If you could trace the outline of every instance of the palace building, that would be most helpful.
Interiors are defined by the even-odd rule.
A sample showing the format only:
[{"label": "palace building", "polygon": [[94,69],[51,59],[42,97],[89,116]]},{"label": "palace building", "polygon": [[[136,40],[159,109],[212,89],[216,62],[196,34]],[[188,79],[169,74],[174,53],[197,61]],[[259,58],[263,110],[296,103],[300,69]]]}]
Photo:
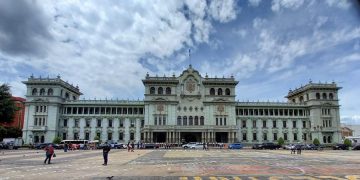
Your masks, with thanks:
[{"label": "palace building", "polygon": [[82,94],[78,88],[62,80],[59,76],[55,78],[36,78],[32,76],[23,82],[27,87],[26,99],[25,120],[23,130],[23,139],[26,144],[42,142],[52,142],[56,136],[66,139],[82,139],[93,140],[97,135],[103,141],[125,143],[129,141],[178,143],[194,141],[198,142],[223,143],[240,142],[247,144],[266,142],[275,142],[281,137],[288,143],[311,143],[316,137],[322,144],[341,142],[341,132],[338,93],[339,87],[334,83],[315,83],[311,82],[294,90],[290,90],[286,96],[288,102],[240,102],[235,100],[236,94],[235,90],[238,83],[233,76],[226,78],[211,78],[207,76],[203,77],[190,65],[180,76],[162,77],[147,75],[142,81],[144,85],[145,99],[141,101],[115,100],[79,100]]}]

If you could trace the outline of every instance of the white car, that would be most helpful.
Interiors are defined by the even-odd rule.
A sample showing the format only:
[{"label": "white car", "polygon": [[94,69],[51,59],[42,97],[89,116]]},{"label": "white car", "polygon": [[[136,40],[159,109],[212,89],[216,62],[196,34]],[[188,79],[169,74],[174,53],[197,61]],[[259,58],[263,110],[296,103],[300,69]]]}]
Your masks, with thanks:
[{"label": "white car", "polygon": [[290,150],[294,148],[296,146],[293,144],[287,144],[289,145],[285,145],[284,148],[285,149]]},{"label": "white car", "polygon": [[188,148],[193,149],[203,149],[203,144],[201,143],[195,143],[197,144],[193,144]]},{"label": "white car", "polygon": [[190,142],[181,146],[185,149],[190,148],[190,146],[195,145],[193,144],[197,144],[197,142]]}]

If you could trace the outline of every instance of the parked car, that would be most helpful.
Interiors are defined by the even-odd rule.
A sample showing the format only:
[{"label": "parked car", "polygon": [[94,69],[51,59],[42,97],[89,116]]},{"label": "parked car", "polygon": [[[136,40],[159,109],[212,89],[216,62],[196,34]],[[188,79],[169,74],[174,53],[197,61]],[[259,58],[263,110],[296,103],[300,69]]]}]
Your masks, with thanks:
[{"label": "parked car", "polygon": [[158,149],[159,147],[159,145],[158,144],[150,143],[145,143],[147,144],[143,144],[143,147],[146,149]]},{"label": "parked car", "polygon": [[333,146],[333,150],[348,150],[349,149],[347,145],[343,144],[335,144],[337,145]]},{"label": "parked car", "polygon": [[306,144],[304,148],[306,149],[304,150],[316,150],[317,148],[317,146],[313,144]]},{"label": "parked car", "polygon": [[35,145],[35,149],[43,149],[49,145],[51,144],[54,148],[55,149],[62,149],[62,146],[58,145],[59,144],[47,143],[40,143]]},{"label": "parked car", "polygon": [[354,146],[353,149],[354,150],[360,150],[360,144],[358,144]]},{"label": "parked car", "polygon": [[190,147],[188,148],[193,149],[203,149],[203,144],[201,143],[198,143],[190,145]]},{"label": "parked car", "polygon": [[119,144],[115,143],[113,147],[113,148],[118,149],[126,149],[127,147],[127,145],[120,143]]},{"label": "parked car", "polygon": [[254,144],[252,147],[252,149],[262,149],[262,144]]},{"label": "parked car", "polygon": [[183,146],[181,147],[185,149],[189,148],[191,148],[189,147],[195,144],[197,144],[197,142],[190,142],[186,144],[181,145]]},{"label": "parked car", "polygon": [[233,144],[229,144],[228,148],[231,149],[242,149],[243,147],[244,146],[240,143],[231,143]]},{"label": "parked car", "polygon": [[281,146],[277,144],[271,143],[263,143],[261,149],[271,149],[272,150],[281,148]]},{"label": "parked car", "polygon": [[297,149],[305,150],[306,149],[306,145],[302,144],[297,144],[293,146],[293,149],[299,150]]},{"label": "parked car", "polygon": [[289,150],[293,149],[295,145],[293,144],[290,144],[286,145],[282,148],[288,150]]}]

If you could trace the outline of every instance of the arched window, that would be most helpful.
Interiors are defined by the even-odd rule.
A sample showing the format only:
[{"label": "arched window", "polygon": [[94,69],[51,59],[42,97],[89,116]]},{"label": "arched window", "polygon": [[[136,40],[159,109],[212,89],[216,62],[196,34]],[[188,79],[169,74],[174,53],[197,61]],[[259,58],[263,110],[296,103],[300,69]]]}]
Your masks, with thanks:
[{"label": "arched window", "polygon": [[331,136],[328,136],[328,143],[331,143]]},{"label": "arched window", "polygon": [[150,90],[150,94],[155,94],[155,87],[151,87]]},{"label": "arched window", "polygon": [[202,115],[200,118],[200,125],[204,125],[204,117]]},{"label": "arched window", "polygon": [[195,116],[195,118],[194,121],[195,119],[194,125],[199,125],[198,116]]},{"label": "arched window", "polygon": [[181,116],[178,116],[177,119],[177,125],[179,125],[180,127],[181,123]]},{"label": "arched window", "polygon": [[76,96],[73,96],[73,100],[76,100]]},{"label": "arched window", "polygon": [[183,125],[186,126],[187,126],[187,117],[185,116],[183,116]]},{"label": "arched window", "polygon": [[316,99],[320,99],[320,93],[316,93]]},{"label": "arched window", "polygon": [[43,89],[40,89],[40,95],[43,96],[45,95],[45,89],[41,88]]},{"label": "arched window", "polygon": [[322,96],[323,99],[327,99],[327,94],[325,93],[323,93]]},{"label": "arched window", "polygon": [[229,96],[231,93],[230,94],[230,90],[231,89],[227,88],[226,87],[225,94]]},{"label": "arched window", "polygon": [[65,95],[65,99],[69,100],[70,98],[70,96],[68,92],[66,92]]},{"label": "arched window", "polygon": [[292,99],[292,102],[295,103],[296,102],[295,99]]},{"label": "arched window", "polygon": [[48,94],[49,96],[53,95],[53,89],[51,88],[48,89]]},{"label": "arched window", "polygon": [[32,91],[32,95],[35,95],[33,96],[37,95],[37,89],[35,87]]},{"label": "arched window", "polygon": [[223,95],[223,92],[221,88],[219,88],[218,91],[218,95]]},{"label": "arched window", "polygon": [[334,99],[334,97],[332,93],[329,94],[329,99],[332,100]]},{"label": "arched window", "polygon": [[210,90],[210,95],[215,95],[215,90],[216,89],[212,88]]},{"label": "arched window", "polygon": [[166,94],[171,94],[171,89],[172,88],[168,87],[166,89]]},{"label": "arched window", "polygon": [[158,89],[158,94],[163,94],[163,89],[164,88],[160,87]]},{"label": "arched window", "polygon": [[299,102],[303,102],[304,100],[303,96],[300,96],[299,100],[301,101]]},{"label": "arched window", "polygon": [[323,143],[327,143],[326,140],[327,140],[326,136],[323,136]]},{"label": "arched window", "polygon": [[193,117],[191,115],[189,118],[189,125],[192,126],[193,124]]}]

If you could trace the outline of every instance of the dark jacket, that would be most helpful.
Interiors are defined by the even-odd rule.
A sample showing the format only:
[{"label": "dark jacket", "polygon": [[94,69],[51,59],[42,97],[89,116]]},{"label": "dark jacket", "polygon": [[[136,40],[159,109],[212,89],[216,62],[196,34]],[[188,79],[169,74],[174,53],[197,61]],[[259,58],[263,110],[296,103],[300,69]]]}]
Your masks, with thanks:
[{"label": "dark jacket", "polygon": [[110,146],[104,146],[103,149],[103,153],[108,153],[110,150]]}]

